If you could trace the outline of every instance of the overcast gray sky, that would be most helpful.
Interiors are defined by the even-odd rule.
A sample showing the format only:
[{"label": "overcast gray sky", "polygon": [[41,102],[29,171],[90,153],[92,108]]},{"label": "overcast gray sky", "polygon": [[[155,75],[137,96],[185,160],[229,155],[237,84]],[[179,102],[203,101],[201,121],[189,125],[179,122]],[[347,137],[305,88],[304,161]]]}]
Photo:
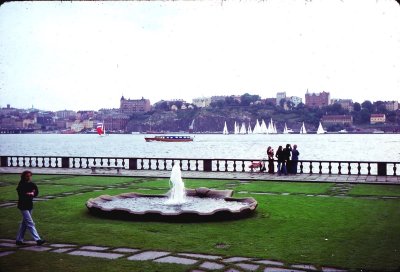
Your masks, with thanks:
[{"label": "overcast gray sky", "polygon": [[312,0],[269,0],[265,1],[160,1],[74,2],[12,2],[3,4],[0,8],[0,108],[9,105],[19,108],[33,107],[48,110],[118,108],[121,94],[130,99],[149,98],[152,104],[162,99],[184,99],[189,102],[197,96],[258,94],[263,98],[276,96],[276,92],[286,91],[287,95],[304,97],[306,91],[314,92],[329,91],[332,98],[349,98],[359,102],[366,100],[400,100],[400,6],[393,0]]}]

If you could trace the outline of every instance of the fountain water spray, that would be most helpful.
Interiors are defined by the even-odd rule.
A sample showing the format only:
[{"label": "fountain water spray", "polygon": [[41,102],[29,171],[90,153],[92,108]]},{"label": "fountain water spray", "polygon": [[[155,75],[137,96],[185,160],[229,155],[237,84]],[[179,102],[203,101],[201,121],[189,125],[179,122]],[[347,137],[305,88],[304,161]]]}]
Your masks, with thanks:
[{"label": "fountain water spray", "polygon": [[182,204],[186,202],[186,197],[185,186],[181,176],[181,172],[179,164],[175,164],[173,167],[171,172],[170,183],[171,188],[169,197],[165,204],[172,205],[178,205]]}]

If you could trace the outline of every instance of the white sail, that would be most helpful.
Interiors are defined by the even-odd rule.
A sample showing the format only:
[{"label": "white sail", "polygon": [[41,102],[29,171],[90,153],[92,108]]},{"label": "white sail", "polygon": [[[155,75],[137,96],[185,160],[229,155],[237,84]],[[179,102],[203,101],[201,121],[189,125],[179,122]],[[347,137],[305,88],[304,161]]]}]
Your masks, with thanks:
[{"label": "white sail", "polygon": [[226,120],[224,126],[223,130],[223,134],[225,135],[229,134],[227,127]]},{"label": "white sail", "polygon": [[300,134],[307,134],[307,132],[305,126],[303,121],[302,126],[300,130]]},{"label": "white sail", "polygon": [[267,130],[268,134],[274,134],[274,127],[273,123],[272,118],[271,119],[268,126]]},{"label": "white sail", "polygon": [[253,134],[259,134],[261,133],[261,129],[258,119],[256,120],[256,124],[253,131]]},{"label": "white sail", "polygon": [[288,131],[286,123],[285,122],[284,131],[283,129],[283,134],[288,134]]},{"label": "white sail", "polygon": [[273,129],[273,134],[277,134],[276,122],[275,124],[274,122]]},{"label": "white sail", "polygon": [[248,134],[252,134],[253,133],[251,127],[250,122],[248,128],[247,132]]},{"label": "white sail", "polygon": [[264,120],[262,120],[261,129],[261,133],[266,134],[268,134],[268,130],[266,124]]},{"label": "white sail", "polygon": [[234,125],[234,134],[239,134],[239,126],[236,122],[235,120]]},{"label": "white sail", "polygon": [[326,133],[322,126],[321,122],[320,121],[319,126],[317,132],[317,134],[322,134]]},{"label": "white sail", "polygon": [[245,123],[243,122],[240,129],[239,134],[246,134],[247,132],[245,125]]},{"label": "white sail", "polygon": [[189,131],[193,131],[194,129],[194,124],[195,120],[193,118],[193,120],[189,127]]}]

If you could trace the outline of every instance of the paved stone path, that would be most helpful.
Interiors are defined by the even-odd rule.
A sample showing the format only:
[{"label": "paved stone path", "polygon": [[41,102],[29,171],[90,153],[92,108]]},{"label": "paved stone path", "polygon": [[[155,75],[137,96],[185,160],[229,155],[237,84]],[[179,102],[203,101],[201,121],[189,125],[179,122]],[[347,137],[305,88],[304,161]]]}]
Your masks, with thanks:
[{"label": "paved stone path", "polygon": [[26,246],[16,246],[14,240],[3,238],[0,241],[0,258],[5,257],[20,250],[35,252],[48,252],[58,254],[66,254],[91,258],[97,258],[113,260],[118,259],[125,259],[138,262],[143,261],[151,261],[157,263],[169,263],[187,266],[189,265],[195,268],[188,271],[195,272],[221,270],[227,272],[253,271],[260,270],[266,272],[291,272],[318,271],[331,272],[348,271],[345,269],[330,267],[319,267],[309,264],[288,264],[275,260],[235,256],[237,257],[229,257],[217,255],[212,255],[191,253],[187,253],[147,250],[135,248],[97,246],[89,245],[81,245],[66,243],[50,243],[37,247],[34,241],[28,241]]}]

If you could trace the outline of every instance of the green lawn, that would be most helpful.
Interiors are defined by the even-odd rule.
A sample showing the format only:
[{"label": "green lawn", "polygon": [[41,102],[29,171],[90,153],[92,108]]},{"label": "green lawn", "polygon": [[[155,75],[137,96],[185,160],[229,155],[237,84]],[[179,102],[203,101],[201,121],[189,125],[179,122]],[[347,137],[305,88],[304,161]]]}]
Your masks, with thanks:
[{"label": "green lawn", "polygon": [[[40,197],[68,192],[77,192],[77,191],[85,189],[85,187],[70,186],[60,185],[38,185]],[[3,201],[18,200],[18,194],[17,196],[16,186],[12,185],[10,186],[6,186],[0,187],[0,201]]]},{"label": "green lawn", "polygon": [[[235,194],[236,197],[252,196],[260,203],[253,217],[235,221],[195,223],[142,222],[113,220],[95,217],[88,213],[84,203],[90,198],[105,194],[113,195],[128,191],[120,189],[109,189],[98,192],[89,192],[82,195],[72,196],[36,203],[34,216],[39,232],[48,240],[54,243],[70,243],[161,250],[176,252],[189,252],[230,256],[248,256],[282,261],[287,264],[308,263],[318,267],[327,266],[340,267],[360,270],[395,271],[400,268],[400,199],[366,199],[355,197],[346,198],[326,197],[310,197],[303,195],[273,195]],[[39,269],[49,267],[51,271],[76,271],[75,267],[82,263],[83,271],[92,271],[91,267],[98,263],[101,271],[126,271],[127,262],[123,260],[110,261],[46,253],[19,252],[15,254],[0,258],[0,267],[6,267],[5,271],[26,271],[22,268],[29,264]],[[237,184],[234,190],[241,190],[262,192],[321,193],[329,189],[330,184],[259,182],[252,182],[248,184]],[[3,238],[13,238],[16,233],[20,216],[17,208],[0,208],[0,233]],[[133,271],[179,271],[181,267],[158,265],[153,263],[129,262]],[[163,188],[164,180],[138,180],[137,185],[142,188]],[[185,183],[189,185],[219,187],[219,181],[192,180]],[[70,177],[71,184],[87,184],[94,180],[87,177]],[[166,193],[167,187],[163,190],[132,190],[144,193]],[[392,191],[400,194],[400,186],[393,186]],[[233,181],[221,181],[221,187],[227,183],[236,183]],[[224,248],[217,248],[216,244],[228,245]],[[117,184],[117,178],[113,178],[112,184]],[[65,261],[65,266],[61,265],[60,258]]]},{"label": "green lawn", "polygon": [[357,184],[357,185],[353,187],[349,193],[351,195],[362,195],[381,196],[400,196],[400,193],[399,186],[393,185],[371,185]]},{"label": "green lawn", "polygon": [[259,181],[254,181],[250,183],[245,183],[235,187],[236,192],[237,191],[262,192],[285,193],[291,193],[312,194],[319,194],[326,193],[333,184],[325,183],[310,183],[288,182],[281,182]]},{"label": "green lawn", "polygon": [[[57,180],[70,177],[72,176],[54,175],[35,175],[34,173],[33,178],[34,182],[39,183],[45,182],[51,180]],[[0,182],[3,182],[9,185],[11,184],[15,184],[16,185],[19,183],[20,179],[20,175],[14,174],[0,174]]]}]

